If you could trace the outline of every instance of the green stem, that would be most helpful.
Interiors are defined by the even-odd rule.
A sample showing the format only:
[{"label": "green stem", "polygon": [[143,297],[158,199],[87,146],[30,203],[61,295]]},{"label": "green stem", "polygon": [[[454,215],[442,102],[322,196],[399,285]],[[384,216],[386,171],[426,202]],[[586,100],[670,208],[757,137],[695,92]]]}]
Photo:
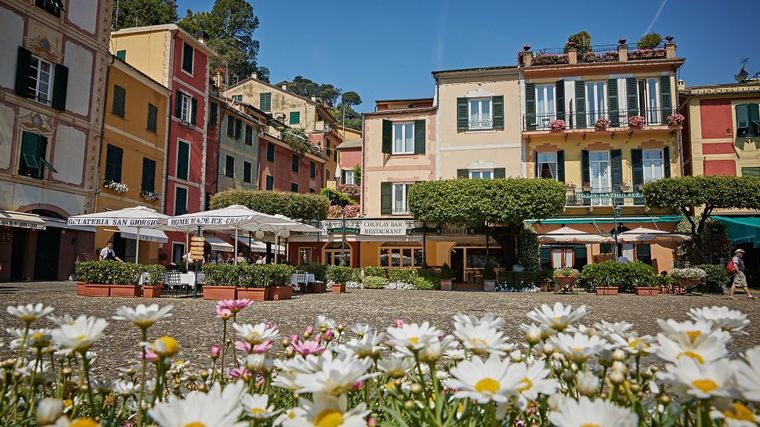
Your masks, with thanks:
[{"label": "green stem", "polygon": [[220,367],[220,381],[223,386],[225,382],[225,374],[224,370],[225,366],[225,362],[227,343],[227,338],[226,340],[227,332],[227,321],[225,318],[223,321],[223,332],[222,349]]},{"label": "green stem", "polygon": [[[142,353],[141,368],[140,385],[140,389],[138,401],[138,409],[136,417],[136,423],[138,427],[142,427],[143,423],[144,410],[143,405],[145,393],[146,375],[147,366],[146,355],[146,347],[143,343],[141,353]],[[147,340],[147,328],[141,328],[142,336],[142,341],[144,344]]]},{"label": "green stem", "polygon": [[28,391],[26,402],[28,407],[28,416],[31,416],[34,412],[34,399],[36,387],[35,383],[36,381],[36,372],[39,365],[41,361],[41,350],[38,348],[30,378],[30,385]]},{"label": "green stem", "polygon": [[86,352],[82,352],[83,365],[83,371],[86,387],[88,403],[91,410],[93,410],[94,406],[92,393],[90,379],[89,368],[90,368],[89,364],[89,360],[86,355]]},{"label": "green stem", "polygon": [[21,366],[20,364],[22,359],[23,353],[25,349],[28,336],[28,332],[30,327],[30,323],[26,323],[22,339],[22,342],[18,350],[16,360],[16,366]]},{"label": "green stem", "polygon": [[[232,334],[233,332],[232,341],[232,345],[231,350],[233,354],[234,364],[236,368],[239,367],[239,361],[236,356],[236,350],[234,345],[236,338],[236,328],[235,330],[233,326]],[[236,321],[236,313],[233,313],[233,325]]]}]

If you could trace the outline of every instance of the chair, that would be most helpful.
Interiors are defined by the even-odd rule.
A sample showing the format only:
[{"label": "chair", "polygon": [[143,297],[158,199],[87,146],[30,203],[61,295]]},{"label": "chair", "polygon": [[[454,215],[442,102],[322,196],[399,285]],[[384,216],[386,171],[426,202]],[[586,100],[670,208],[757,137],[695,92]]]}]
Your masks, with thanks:
[{"label": "chair", "polygon": [[166,273],[165,281],[168,285],[168,289],[173,289],[176,287],[181,287],[181,277],[179,272],[175,270],[171,270]]},{"label": "chair", "polygon": [[[294,292],[296,289],[305,293],[308,286],[308,277],[307,273],[299,271],[298,270],[295,274]],[[301,287],[301,284],[303,284],[303,287]]]}]

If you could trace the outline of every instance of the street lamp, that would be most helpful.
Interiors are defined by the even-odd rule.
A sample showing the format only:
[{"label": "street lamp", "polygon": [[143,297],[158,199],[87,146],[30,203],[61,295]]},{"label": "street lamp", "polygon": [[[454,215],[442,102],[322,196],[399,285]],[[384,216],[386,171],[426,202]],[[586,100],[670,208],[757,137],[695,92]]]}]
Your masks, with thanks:
[{"label": "street lamp", "polygon": [[342,227],[341,254],[341,264],[342,266],[346,266],[346,254],[345,250],[346,242],[346,219],[345,212],[342,208]]},{"label": "street lamp", "polygon": [[618,237],[619,232],[618,225],[618,219],[620,216],[622,211],[622,207],[617,204],[617,200],[613,197],[613,212],[614,228],[613,233],[615,245],[614,250],[614,255],[616,262],[619,256]]}]

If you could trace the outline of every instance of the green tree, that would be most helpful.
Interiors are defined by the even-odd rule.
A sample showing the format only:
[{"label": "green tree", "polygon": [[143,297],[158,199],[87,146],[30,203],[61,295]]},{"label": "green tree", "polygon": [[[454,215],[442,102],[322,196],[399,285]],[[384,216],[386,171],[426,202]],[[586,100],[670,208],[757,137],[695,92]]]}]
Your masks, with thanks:
[{"label": "green tree", "polygon": [[177,4],[176,0],[119,0],[118,8],[114,4],[113,13],[113,27],[118,30],[122,28],[166,24],[177,21]]},{"label": "green tree", "polygon": [[333,106],[343,91],[331,84],[321,84],[299,75],[292,80],[285,80],[277,83],[277,86],[286,85],[288,91],[307,98],[316,97],[331,104]]},{"label": "green tree", "polygon": [[343,192],[330,188],[321,188],[320,195],[329,199],[331,205],[334,205],[342,207],[349,205],[355,204],[354,200],[349,196]]},{"label": "green tree", "polygon": [[328,198],[315,194],[303,194],[288,192],[279,192],[252,190],[227,190],[212,196],[211,203],[212,210],[238,204],[245,206],[256,211],[272,215],[281,214],[293,219],[308,221],[323,219],[327,217],[329,202]]},{"label": "green tree", "polygon": [[228,81],[234,76],[243,79],[256,72],[259,79],[269,82],[269,70],[265,67],[258,66],[257,57],[259,46],[259,42],[253,38],[253,34],[259,25],[258,17],[254,14],[253,7],[245,0],[216,0],[210,12],[194,12],[188,10],[186,17],[177,24],[192,34],[203,29],[209,36],[208,46],[219,55],[211,61],[211,68],[222,68],[226,71]]},{"label": "green tree", "polygon": [[565,185],[555,180],[514,178],[493,180],[461,179],[420,182],[412,186],[409,193],[409,207],[414,218],[427,224],[453,224],[480,228],[486,226],[485,231],[501,245],[503,257],[502,261],[505,266],[512,266],[515,261],[517,236],[523,231],[523,220],[533,218],[545,218],[555,216],[563,212],[565,201]]},{"label": "green tree", "polygon": [[660,45],[662,38],[658,33],[648,33],[640,38],[636,45],[637,49],[653,49]]},{"label": "green tree", "polygon": [[[578,55],[582,55],[588,52],[592,52],[593,50],[591,42],[591,35],[586,31],[584,30],[579,32],[568,37],[568,42],[574,43],[578,53]],[[566,45],[565,51],[566,53],[569,47]]]},{"label": "green tree", "polygon": [[341,97],[341,105],[350,106],[354,106],[362,104],[362,100],[358,93],[354,91],[349,91],[343,93]]}]

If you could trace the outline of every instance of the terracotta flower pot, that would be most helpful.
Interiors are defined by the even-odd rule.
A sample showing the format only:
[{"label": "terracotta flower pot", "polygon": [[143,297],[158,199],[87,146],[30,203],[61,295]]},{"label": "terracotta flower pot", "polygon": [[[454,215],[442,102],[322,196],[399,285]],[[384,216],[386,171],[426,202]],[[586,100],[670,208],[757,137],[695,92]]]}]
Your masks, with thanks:
[{"label": "terracotta flower pot", "polygon": [[333,293],[345,293],[346,291],[346,286],[345,284],[333,283],[331,291]]},{"label": "terracotta flower pot", "polygon": [[271,300],[275,300],[275,301],[291,299],[292,297],[292,286],[288,285],[283,285],[281,286],[276,286],[269,288],[270,292]]},{"label": "terracotta flower pot", "polygon": [[678,284],[687,292],[698,286],[701,282],[701,280],[699,279],[677,278],[679,279],[676,279]]},{"label": "terracotta flower pot", "polygon": [[144,285],[143,288],[143,297],[146,298],[160,298],[161,294],[162,285]]},{"label": "terracotta flower pot", "polygon": [[237,290],[235,286],[215,286],[207,285],[203,287],[203,300],[217,300],[232,299],[236,299],[237,295]]},{"label": "terracotta flower pot", "polygon": [[660,293],[663,294],[669,294],[670,292],[670,287],[666,286],[661,286],[660,289]]},{"label": "terracotta flower pot", "polygon": [[88,284],[82,283],[77,285],[77,294],[81,296],[96,297],[107,297],[111,295],[111,285],[97,284]]},{"label": "terracotta flower pot", "polygon": [[110,297],[129,297],[131,298],[138,297],[141,295],[141,285],[123,285],[115,284],[113,285],[108,285],[110,288]]},{"label": "terracotta flower pot", "polygon": [[442,279],[440,280],[441,290],[450,291],[452,290],[452,279]]},{"label": "terracotta flower pot", "polygon": [[599,286],[595,288],[595,291],[597,295],[618,295],[618,287],[599,287]]},{"label": "terracotta flower pot", "polygon": [[659,295],[660,291],[661,290],[657,287],[636,287],[635,290],[636,295],[643,296],[654,296]]},{"label": "terracotta flower pot", "polygon": [[247,288],[237,287],[236,290],[238,299],[247,299],[255,301],[267,301],[272,300],[271,295],[271,288]]}]

